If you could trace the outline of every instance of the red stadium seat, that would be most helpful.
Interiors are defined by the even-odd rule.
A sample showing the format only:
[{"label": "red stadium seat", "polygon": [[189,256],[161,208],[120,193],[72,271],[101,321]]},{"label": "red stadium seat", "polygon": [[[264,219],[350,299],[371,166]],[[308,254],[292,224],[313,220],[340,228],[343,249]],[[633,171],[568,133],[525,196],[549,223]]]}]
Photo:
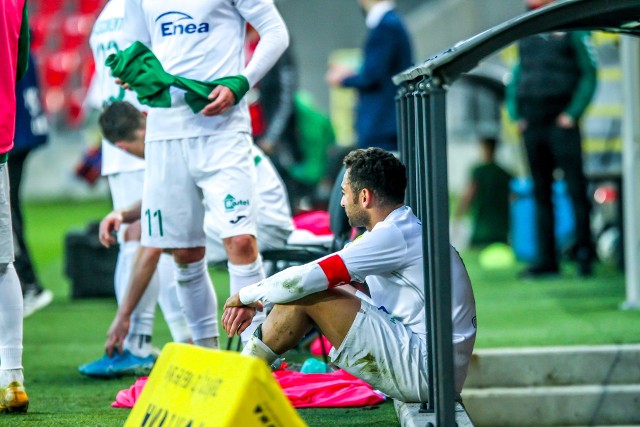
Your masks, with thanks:
[{"label": "red stadium seat", "polygon": [[86,88],[79,88],[73,90],[67,98],[66,107],[66,123],[70,126],[74,128],[79,127],[82,123],[84,117],[83,104],[84,99],[86,95]]},{"label": "red stadium seat", "polygon": [[95,71],[95,63],[92,55],[88,55],[82,62],[81,71],[81,85],[85,90],[89,87]]},{"label": "red stadium seat", "polygon": [[81,64],[81,56],[75,51],[72,50],[53,53],[45,59],[44,74],[44,81],[47,86],[63,86],[68,80],[71,74],[77,71]]},{"label": "red stadium seat", "polygon": [[64,20],[62,28],[62,49],[74,49],[84,45],[87,43],[94,23],[96,19],[94,15],[85,13],[86,14],[74,14],[67,17]]},{"label": "red stadium seat", "polygon": [[105,0],[77,0],[78,5],[77,9],[80,13],[84,13],[96,15],[101,11],[106,2]]},{"label": "red stadium seat", "polygon": [[33,15],[50,15],[59,12],[63,11],[65,4],[65,0],[40,0],[33,2]]},{"label": "red stadium seat", "polygon": [[33,49],[37,50],[41,48],[50,51],[55,47],[55,43],[59,36],[61,25],[61,21],[59,15],[52,14],[54,15],[39,15],[30,17],[30,26],[32,38],[31,43]]}]

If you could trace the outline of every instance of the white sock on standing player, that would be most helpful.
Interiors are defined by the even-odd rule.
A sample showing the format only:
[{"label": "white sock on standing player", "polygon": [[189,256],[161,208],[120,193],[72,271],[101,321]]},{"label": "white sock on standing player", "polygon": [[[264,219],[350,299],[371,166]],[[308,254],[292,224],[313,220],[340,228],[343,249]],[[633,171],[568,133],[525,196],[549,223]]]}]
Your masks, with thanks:
[{"label": "white sock on standing player", "polygon": [[[262,262],[262,258],[259,254],[257,258],[253,263],[244,265],[239,265],[228,262],[228,269],[230,277],[230,289],[231,295],[237,293],[240,289],[258,282],[265,278]],[[259,325],[263,323],[266,318],[266,313],[264,312],[257,312],[250,325],[241,335],[241,339],[243,343],[246,343]]]},{"label": "white sock on standing player", "polygon": [[[146,357],[152,352],[151,340],[155,314],[155,309],[158,293],[158,285],[151,283],[145,292],[131,315],[129,333],[126,338],[123,345],[124,349],[128,350],[133,354],[139,357]],[[117,262],[114,281],[116,296],[118,303],[123,299],[128,288],[131,275],[131,270],[140,245],[140,241],[126,241],[121,244]]]},{"label": "white sock on standing player", "polygon": [[7,381],[9,370],[16,370],[15,374],[21,376],[22,374],[22,353],[23,349],[22,345],[23,335],[23,301],[20,283],[14,267],[12,263],[4,263],[0,265],[0,369],[3,373],[1,380]]},{"label": "white sock on standing player", "polygon": [[183,310],[178,297],[177,283],[174,277],[174,265],[173,260],[170,254],[161,254],[153,280],[159,281],[159,290],[158,303],[160,307],[171,334],[173,341],[178,342],[190,342],[192,338]]},{"label": "white sock on standing player", "polygon": [[217,323],[217,301],[212,282],[207,270],[206,259],[187,264],[174,263],[175,268],[174,272],[178,287],[178,295],[193,337],[194,344],[211,347],[217,339],[218,334]]}]

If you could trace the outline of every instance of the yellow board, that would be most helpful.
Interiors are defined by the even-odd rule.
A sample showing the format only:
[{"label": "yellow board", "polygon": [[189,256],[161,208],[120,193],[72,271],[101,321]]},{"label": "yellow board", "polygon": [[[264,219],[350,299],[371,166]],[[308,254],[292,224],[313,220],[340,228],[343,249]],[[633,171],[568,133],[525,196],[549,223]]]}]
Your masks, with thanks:
[{"label": "yellow board", "polygon": [[213,426],[246,427],[289,427],[306,426],[288,400],[266,364],[261,360],[248,356],[242,356],[238,353],[206,349],[186,344],[170,343],[165,346],[153,369],[144,389],[125,423],[125,427],[206,427]]}]

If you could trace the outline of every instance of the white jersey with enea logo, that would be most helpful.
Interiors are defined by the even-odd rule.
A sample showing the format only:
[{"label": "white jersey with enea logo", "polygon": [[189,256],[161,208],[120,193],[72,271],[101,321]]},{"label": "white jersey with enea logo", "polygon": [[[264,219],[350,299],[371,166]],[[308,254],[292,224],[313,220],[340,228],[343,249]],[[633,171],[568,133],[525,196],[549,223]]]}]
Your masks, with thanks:
[{"label": "white jersey with enea logo", "polygon": [[[106,105],[115,101],[128,101],[138,108],[144,110],[137,100],[134,92],[125,90],[115,83],[115,79],[104,63],[107,56],[129,46],[132,41],[124,37],[122,30],[125,0],[110,0],[105,6],[95,23],[89,40],[95,63],[95,72],[85,104],[90,107],[100,110]],[[116,173],[129,172],[143,170],[145,166],[144,160],[132,155],[103,139],[102,144],[102,175],[111,175]]]},{"label": "white jersey with enea logo", "polygon": [[[409,207],[403,206],[390,213],[384,221],[377,223],[371,231],[365,233],[339,252],[352,280],[359,282],[366,282],[370,291],[371,298],[363,298],[379,309],[385,311],[408,327],[424,341],[426,336],[422,236],[422,226]],[[455,249],[451,248],[452,317],[453,327],[454,358],[457,372],[466,374],[466,370],[475,340],[476,330],[476,316],[474,295],[466,269]]]},{"label": "white jersey with enea logo", "polygon": [[[288,44],[288,34],[282,20],[271,0],[191,0],[179,2],[168,0],[127,0],[125,11],[125,30],[128,36],[149,46],[167,72],[171,74],[202,81],[211,81],[218,78],[243,74],[251,85],[255,84],[272,66]],[[247,103],[245,99],[221,115],[209,117],[193,113],[184,101],[184,91],[171,87],[172,108],[151,108],[147,124],[147,141],[175,139],[212,135],[223,132],[251,132]],[[261,43],[246,68],[244,53],[245,25],[248,20],[261,34]]]}]

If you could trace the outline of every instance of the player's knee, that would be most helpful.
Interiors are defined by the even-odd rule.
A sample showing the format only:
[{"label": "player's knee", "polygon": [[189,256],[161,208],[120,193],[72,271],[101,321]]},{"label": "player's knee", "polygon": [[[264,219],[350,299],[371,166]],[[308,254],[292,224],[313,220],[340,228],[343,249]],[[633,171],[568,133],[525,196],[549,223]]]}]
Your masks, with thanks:
[{"label": "player's knee", "polygon": [[195,248],[183,248],[173,249],[173,256],[176,263],[181,264],[188,264],[193,263],[199,261],[203,259],[205,255],[205,247],[197,247]]},{"label": "player's knee", "polygon": [[225,246],[229,260],[235,263],[246,264],[254,261],[258,256],[257,243],[255,237],[247,234],[248,235],[240,235],[231,237],[224,240]]}]

